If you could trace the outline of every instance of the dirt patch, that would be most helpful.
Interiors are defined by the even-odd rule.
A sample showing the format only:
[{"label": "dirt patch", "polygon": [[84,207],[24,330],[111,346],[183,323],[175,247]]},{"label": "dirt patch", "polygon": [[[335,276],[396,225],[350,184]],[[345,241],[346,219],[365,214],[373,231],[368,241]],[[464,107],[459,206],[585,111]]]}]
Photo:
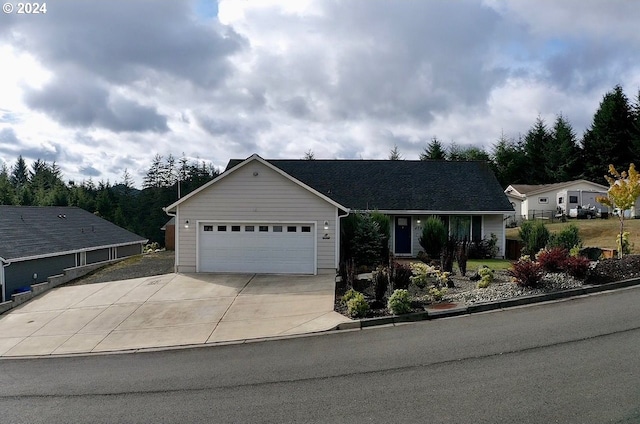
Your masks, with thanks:
[{"label": "dirt patch", "polygon": [[175,253],[172,251],[160,251],[136,256],[111,265],[108,265],[69,283],[66,285],[77,285],[98,283],[146,277],[150,276],[166,274],[174,272]]}]

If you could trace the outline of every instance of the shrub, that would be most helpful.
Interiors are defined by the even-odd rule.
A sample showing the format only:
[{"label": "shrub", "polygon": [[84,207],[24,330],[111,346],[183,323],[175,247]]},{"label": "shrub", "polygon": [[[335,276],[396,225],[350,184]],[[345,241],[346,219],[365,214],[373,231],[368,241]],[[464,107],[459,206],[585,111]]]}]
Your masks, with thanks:
[{"label": "shrub", "polygon": [[469,259],[486,259],[493,258],[498,255],[497,236],[493,233],[491,233],[490,239],[484,238],[479,240],[475,240],[469,243],[469,250],[468,255]]},{"label": "shrub", "polygon": [[411,282],[412,272],[410,267],[399,263],[394,261],[392,264],[390,271],[391,272],[390,279],[393,289],[407,289]]},{"label": "shrub", "polygon": [[364,294],[357,292],[347,301],[347,312],[350,316],[355,318],[360,317],[364,317],[369,310],[369,306],[365,299]]},{"label": "shrub", "polygon": [[533,255],[546,246],[550,237],[550,233],[542,221],[524,221],[521,225],[519,232],[519,235],[523,243],[522,252],[527,255]]},{"label": "shrub", "polygon": [[396,289],[389,298],[387,306],[392,313],[397,315],[407,313],[411,311],[411,297],[408,291],[403,289]]},{"label": "shrub", "polygon": [[565,248],[556,247],[554,248],[541,250],[536,257],[541,267],[545,270],[549,272],[559,272],[564,269],[565,263],[568,257],[568,252]]},{"label": "shrub", "polygon": [[388,289],[389,281],[389,267],[378,267],[373,273],[372,277],[373,281],[374,289],[374,296],[377,301],[382,301]]},{"label": "shrub", "polygon": [[421,263],[411,263],[410,267],[413,275],[410,278],[411,282],[421,289],[429,285],[431,285],[437,288],[448,286],[450,282],[450,272],[442,272],[434,266],[428,265]]},{"label": "shrub", "polygon": [[373,211],[371,214],[371,218],[377,225],[381,243],[382,246],[380,258],[380,263],[387,263],[389,256],[389,245],[391,226],[391,221],[389,216],[377,211]]},{"label": "shrub", "polygon": [[478,275],[480,276],[480,280],[477,285],[478,288],[487,288],[494,280],[494,270],[484,265],[478,269]]},{"label": "shrub", "polygon": [[592,261],[596,261],[597,260],[601,257],[603,252],[601,248],[595,247],[587,247],[579,250],[579,256],[582,256],[587,258]]},{"label": "shrub", "polygon": [[631,253],[633,246],[629,241],[629,237],[630,233],[628,231],[624,231],[622,234],[622,240],[620,235],[619,233],[616,237],[616,243],[618,251],[619,252],[621,251],[623,255],[627,255]]},{"label": "shrub", "polygon": [[353,247],[352,245],[353,256],[358,266],[362,265],[370,267],[381,263],[382,245],[382,238],[379,227],[377,222],[373,220],[370,214],[361,214],[360,219],[355,229],[353,237]]},{"label": "shrub", "polygon": [[570,275],[578,279],[582,279],[586,278],[589,269],[590,263],[590,259],[583,257],[575,257],[571,256],[566,259],[564,266],[565,271]]},{"label": "shrub", "polygon": [[531,288],[535,288],[539,286],[543,276],[543,270],[539,263],[533,261],[527,256],[523,256],[517,261],[513,263],[512,268],[507,273],[512,277],[519,286]]},{"label": "shrub", "polygon": [[447,239],[447,230],[443,222],[439,217],[432,216],[427,218],[423,224],[422,233],[419,239],[419,242],[426,254],[433,258],[439,257]]},{"label": "shrub", "polygon": [[429,291],[429,295],[432,299],[432,300],[437,302],[438,301],[442,300],[447,291],[447,288],[445,287],[440,288],[436,287],[432,287]]},{"label": "shrub", "polygon": [[359,294],[361,294],[359,292],[353,289],[349,289],[341,298],[342,302],[346,304],[349,301],[355,297]]},{"label": "shrub", "polygon": [[579,236],[579,230],[577,226],[572,223],[567,226],[559,232],[551,235],[548,243],[548,247],[552,248],[557,247],[564,249],[568,251],[576,246],[580,247],[582,246],[582,242]]}]

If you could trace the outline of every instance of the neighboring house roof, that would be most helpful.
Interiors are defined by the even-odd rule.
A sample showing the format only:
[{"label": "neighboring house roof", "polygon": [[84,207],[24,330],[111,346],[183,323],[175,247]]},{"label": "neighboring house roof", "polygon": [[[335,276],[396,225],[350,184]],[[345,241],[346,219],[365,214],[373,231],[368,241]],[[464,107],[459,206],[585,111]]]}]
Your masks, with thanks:
[{"label": "neighboring house roof", "polygon": [[[317,192],[352,210],[411,211],[456,212],[512,212],[513,209],[496,178],[486,162],[475,161],[343,160],[277,160],[266,161]],[[223,175],[234,170],[236,166],[247,161],[231,159]]]},{"label": "neighboring house roof", "polygon": [[148,240],[82,209],[75,207],[41,207],[0,205],[0,232],[2,239],[0,246],[0,258],[7,260],[23,260],[29,258],[55,256],[60,254],[73,252],[141,243],[146,243]]},{"label": "neighboring house roof", "polygon": [[510,185],[505,189],[505,193],[517,197],[525,197],[549,191],[560,191],[568,188],[574,185],[583,183],[591,185],[598,190],[607,191],[609,187],[586,180],[582,179],[578,180],[549,184],[531,185],[521,184],[514,184]]},{"label": "neighboring house roof", "polygon": [[162,231],[166,231],[166,228],[169,226],[175,226],[175,217],[171,217],[171,219],[163,225],[160,229]]}]

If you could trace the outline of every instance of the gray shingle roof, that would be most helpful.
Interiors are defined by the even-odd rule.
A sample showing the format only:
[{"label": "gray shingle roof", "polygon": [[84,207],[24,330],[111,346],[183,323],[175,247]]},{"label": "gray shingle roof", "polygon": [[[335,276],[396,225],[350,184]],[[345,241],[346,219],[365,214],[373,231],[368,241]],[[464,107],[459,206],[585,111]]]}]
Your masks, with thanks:
[{"label": "gray shingle roof", "polygon": [[1,236],[0,251],[0,257],[8,260],[36,256],[45,256],[58,254],[64,252],[119,245],[143,243],[146,239],[113,224],[91,213],[76,207],[40,207],[0,205],[0,232]]},{"label": "gray shingle roof", "polygon": [[[455,212],[466,211],[489,212],[513,212],[513,209],[498,181],[486,162],[476,161],[343,160],[266,160],[270,163],[300,181],[344,206],[356,210],[410,210]],[[239,164],[242,160],[230,160],[227,170]]]}]

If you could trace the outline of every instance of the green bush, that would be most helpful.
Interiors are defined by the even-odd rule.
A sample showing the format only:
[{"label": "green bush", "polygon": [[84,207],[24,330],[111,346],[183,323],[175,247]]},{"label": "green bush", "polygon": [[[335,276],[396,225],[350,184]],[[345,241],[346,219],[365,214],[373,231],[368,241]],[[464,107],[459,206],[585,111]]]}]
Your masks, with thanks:
[{"label": "green bush", "polygon": [[380,258],[380,263],[388,263],[389,255],[389,243],[391,231],[391,221],[389,216],[377,211],[372,211],[371,216],[372,220],[377,224],[379,233],[381,238],[381,242],[382,246]]},{"label": "green bush", "polygon": [[447,292],[447,288],[445,287],[440,288],[433,286],[429,291],[429,295],[432,299],[432,300],[437,302],[438,301],[442,300]]},{"label": "green bush", "polygon": [[519,230],[519,235],[523,243],[522,253],[526,255],[534,255],[546,246],[550,238],[550,233],[542,221],[523,221]]},{"label": "green bush", "polygon": [[411,312],[411,297],[408,291],[403,289],[396,289],[389,298],[387,306],[390,311],[394,314],[397,315]]},{"label": "green bush", "polygon": [[447,230],[443,222],[439,217],[431,216],[424,221],[421,235],[419,239],[419,242],[425,253],[432,258],[438,258],[447,240]]},{"label": "green bush", "polygon": [[487,288],[494,280],[494,270],[484,265],[478,269],[478,275],[480,276],[480,280],[477,285],[478,288]]},{"label": "green bush", "polygon": [[361,266],[372,267],[378,265],[381,261],[383,242],[378,223],[372,218],[370,214],[360,214],[360,219],[355,228],[353,239],[352,252],[357,266]]},{"label": "green bush", "polygon": [[359,292],[353,289],[350,289],[342,296],[341,301],[346,304],[350,300],[352,299],[359,294]]},{"label": "green bush", "polygon": [[365,299],[364,294],[357,292],[346,302],[347,306],[347,312],[350,317],[356,318],[360,318],[365,316],[369,309],[369,306]]},{"label": "green bush", "polygon": [[569,251],[575,247],[582,248],[582,243],[581,239],[579,235],[579,230],[577,226],[572,223],[567,226],[559,232],[551,235],[548,244],[548,248],[558,248],[565,249]]}]

